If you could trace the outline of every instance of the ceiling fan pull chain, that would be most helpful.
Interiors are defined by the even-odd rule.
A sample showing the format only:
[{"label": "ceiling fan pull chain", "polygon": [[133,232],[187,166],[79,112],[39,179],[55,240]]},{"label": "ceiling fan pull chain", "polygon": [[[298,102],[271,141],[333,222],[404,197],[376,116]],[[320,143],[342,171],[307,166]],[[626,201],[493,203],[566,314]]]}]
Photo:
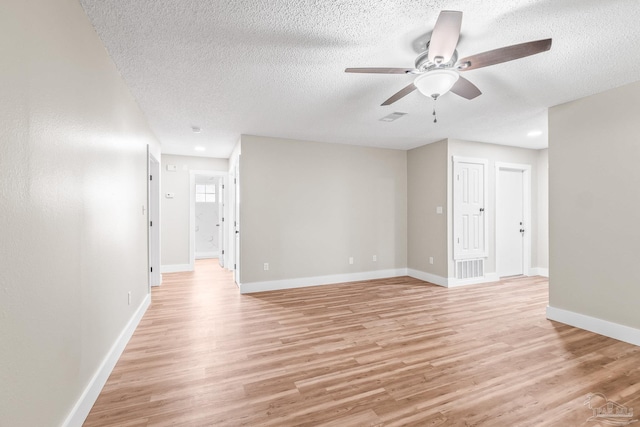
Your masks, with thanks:
[{"label": "ceiling fan pull chain", "polygon": [[437,96],[433,96],[434,102],[433,111],[432,115],[434,116],[434,123],[437,123],[436,108],[436,103],[438,98]]}]

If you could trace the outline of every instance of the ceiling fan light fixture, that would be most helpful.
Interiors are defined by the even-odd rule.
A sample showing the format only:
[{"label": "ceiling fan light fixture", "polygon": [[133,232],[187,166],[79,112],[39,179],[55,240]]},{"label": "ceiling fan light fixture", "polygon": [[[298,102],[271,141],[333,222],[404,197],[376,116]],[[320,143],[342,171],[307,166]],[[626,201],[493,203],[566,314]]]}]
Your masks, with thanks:
[{"label": "ceiling fan light fixture", "polygon": [[420,92],[426,96],[433,98],[437,98],[448,92],[458,80],[459,76],[455,71],[447,69],[435,69],[419,76],[415,79],[414,84]]}]

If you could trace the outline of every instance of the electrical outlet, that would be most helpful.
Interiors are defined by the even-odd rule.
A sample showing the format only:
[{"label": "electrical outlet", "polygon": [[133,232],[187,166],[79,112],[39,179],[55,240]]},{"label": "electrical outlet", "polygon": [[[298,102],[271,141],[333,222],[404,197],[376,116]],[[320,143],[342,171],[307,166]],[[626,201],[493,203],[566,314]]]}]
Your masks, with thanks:
[{"label": "electrical outlet", "polygon": [[264,271],[268,271],[269,269],[269,263],[264,263],[263,267],[264,269]]},{"label": "electrical outlet", "polygon": [[429,257],[429,262],[430,264],[434,264],[434,257]]},{"label": "electrical outlet", "polygon": [[354,259],[353,257],[349,257],[349,264],[352,265],[354,264]]},{"label": "electrical outlet", "polygon": [[372,260],[373,262],[377,262],[377,255],[373,255]]},{"label": "electrical outlet", "polygon": [[131,291],[129,291],[128,294],[128,305],[131,305]]}]

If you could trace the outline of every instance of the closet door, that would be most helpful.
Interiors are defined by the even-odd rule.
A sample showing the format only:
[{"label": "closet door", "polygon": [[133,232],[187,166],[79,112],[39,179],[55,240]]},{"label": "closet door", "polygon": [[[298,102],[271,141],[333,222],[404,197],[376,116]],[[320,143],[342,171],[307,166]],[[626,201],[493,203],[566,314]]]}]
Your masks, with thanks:
[{"label": "closet door", "polygon": [[453,244],[455,260],[474,258],[483,258],[487,256],[487,244],[486,240],[487,224],[485,208],[486,204],[486,176],[488,163],[486,159],[472,159],[453,156]]}]

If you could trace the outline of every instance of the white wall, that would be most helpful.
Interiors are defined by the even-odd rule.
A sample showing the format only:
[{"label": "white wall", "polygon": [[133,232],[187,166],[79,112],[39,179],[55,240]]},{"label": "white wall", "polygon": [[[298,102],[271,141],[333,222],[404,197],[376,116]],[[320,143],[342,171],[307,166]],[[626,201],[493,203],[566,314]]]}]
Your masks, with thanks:
[{"label": "white wall", "polygon": [[[0,197],[0,426],[57,426],[63,423],[92,381],[118,339],[148,300],[147,249],[147,196],[147,143],[159,159],[159,146],[77,0],[4,0],[0,20]],[[132,297],[128,306],[128,291]]]},{"label": "white wall", "polygon": [[[229,167],[227,159],[171,155],[164,154],[161,160],[161,183],[162,187],[161,204],[162,219],[161,230],[161,250],[163,271],[174,271],[187,270],[190,263],[190,194],[193,190],[190,186],[190,170],[198,171],[227,172]],[[176,172],[171,172],[167,170],[167,165],[176,165]],[[174,193],[174,198],[167,198],[166,193]]]},{"label": "white wall", "polygon": [[588,321],[595,327],[606,326],[610,332],[622,330],[619,326],[634,328],[635,340],[629,340],[640,346],[640,317],[637,312],[640,299],[640,271],[638,267],[640,242],[640,229],[634,219],[640,219],[640,168],[638,164],[640,157],[640,119],[640,82],[551,108],[549,114],[549,148],[550,298],[549,305],[557,315],[559,309],[562,316],[552,315],[557,319],[572,324],[589,329]]},{"label": "white wall", "polygon": [[[336,276],[343,278],[356,277],[358,273],[382,272],[393,276],[397,269],[406,269],[407,257],[406,197],[407,181],[406,152],[402,151],[250,136],[244,135],[242,139],[242,154],[240,158],[240,248],[241,254],[240,275],[243,293],[248,288],[247,284],[257,283],[251,290],[264,290],[277,282],[291,284],[302,278]],[[263,263],[269,263],[269,271],[264,270]],[[348,263],[349,257],[354,257],[354,265]],[[377,255],[377,262],[372,261],[373,255]]]}]

